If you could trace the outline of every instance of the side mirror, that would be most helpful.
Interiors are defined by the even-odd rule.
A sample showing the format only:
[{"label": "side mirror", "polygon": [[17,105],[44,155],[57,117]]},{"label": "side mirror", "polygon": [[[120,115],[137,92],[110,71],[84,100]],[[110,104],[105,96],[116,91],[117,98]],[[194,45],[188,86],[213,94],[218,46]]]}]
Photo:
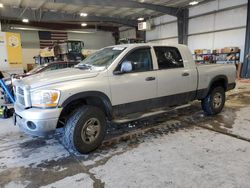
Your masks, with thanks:
[{"label": "side mirror", "polygon": [[115,71],[114,74],[117,75],[127,73],[132,71],[132,63],[129,61],[124,61],[123,63],[122,61],[121,68],[119,71]]},{"label": "side mirror", "polygon": [[121,70],[119,70],[123,73],[127,73],[132,71],[132,63],[129,61],[126,61],[122,62],[121,66]]}]

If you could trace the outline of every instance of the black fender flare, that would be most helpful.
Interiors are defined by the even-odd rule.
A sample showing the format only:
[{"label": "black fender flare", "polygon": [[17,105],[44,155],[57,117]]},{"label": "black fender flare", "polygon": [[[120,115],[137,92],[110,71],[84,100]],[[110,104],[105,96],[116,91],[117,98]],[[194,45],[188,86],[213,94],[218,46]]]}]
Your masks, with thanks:
[{"label": "black fender flare", "polygon": [[109,120],[111,120],[113,116],[112,115],[112,106],[111,102],[109,98],[105,93],[97,91],[87,91],[85,92],[81,92],[73,95],[68,98],[63,102],[61,106],[64,108],[65,107],[72,102],[77,100],[82,99],[89,97],[96,97],[102,100],[105,110],[107,116]]},{"label": "black fender flare", "polygon": [[224,88],[227,89],[228,81],[228,79],[226,75],[219,75],[215,77],[210,81],[209,88],[210,90],[212,86],[216,81],[222,80],[226,81],[225,82]]},{"label": "black fender flare", "polygon": [[214,77],[210,82],[207,88],[203,90],[201,91],[203,92],[198,92],[197,97],[199,99],[204,99],[208,94],[211,89],[213,84],[218,81],[222,80],[225,81],[225,86],[224,84],[225,91],[227,91],[228,85],[228,80],[227,76],[223,75],[218,75]]}]

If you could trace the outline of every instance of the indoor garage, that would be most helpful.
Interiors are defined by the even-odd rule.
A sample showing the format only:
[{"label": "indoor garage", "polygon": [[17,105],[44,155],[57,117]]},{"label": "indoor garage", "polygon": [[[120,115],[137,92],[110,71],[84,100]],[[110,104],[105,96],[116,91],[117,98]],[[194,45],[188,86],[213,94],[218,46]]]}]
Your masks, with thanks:
[{"label": "indoor garage", "polygon": [[240,187],[245,188],[250,187],[250,29],[250,0],[92,0],[0,0],[0,188],[25,187],[33,188],[40,187],[85,187],[135,188],[150,187]]}]

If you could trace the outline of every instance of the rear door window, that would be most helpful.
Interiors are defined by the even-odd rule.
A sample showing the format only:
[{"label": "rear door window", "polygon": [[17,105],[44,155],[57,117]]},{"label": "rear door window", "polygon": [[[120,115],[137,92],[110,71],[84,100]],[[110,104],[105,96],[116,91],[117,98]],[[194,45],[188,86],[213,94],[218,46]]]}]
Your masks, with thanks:
[{"label": "rear door window", "polygon": [[174,47],[154,47],[155,52],[157,59],[159,70],[164,69],[180,68],[184,67],[183,60],[180,53],[178,49]]}]

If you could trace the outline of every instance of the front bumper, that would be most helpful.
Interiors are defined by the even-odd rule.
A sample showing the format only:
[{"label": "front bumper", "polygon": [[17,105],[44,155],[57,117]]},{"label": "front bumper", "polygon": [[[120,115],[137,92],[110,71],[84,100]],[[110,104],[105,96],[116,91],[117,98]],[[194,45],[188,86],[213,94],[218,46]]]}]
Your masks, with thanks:
[{"label": "front bumper", "polygon": [[61,114],[62,108],[44,109],[33,108],[27,109],[24,110],[17,105],[15,104],[14,108],[15,108],[14,120],[15,124],[19,126],[21,130],[29,134],[36,136],[45,136],[51,133],[56,129],[60,114]]}]

